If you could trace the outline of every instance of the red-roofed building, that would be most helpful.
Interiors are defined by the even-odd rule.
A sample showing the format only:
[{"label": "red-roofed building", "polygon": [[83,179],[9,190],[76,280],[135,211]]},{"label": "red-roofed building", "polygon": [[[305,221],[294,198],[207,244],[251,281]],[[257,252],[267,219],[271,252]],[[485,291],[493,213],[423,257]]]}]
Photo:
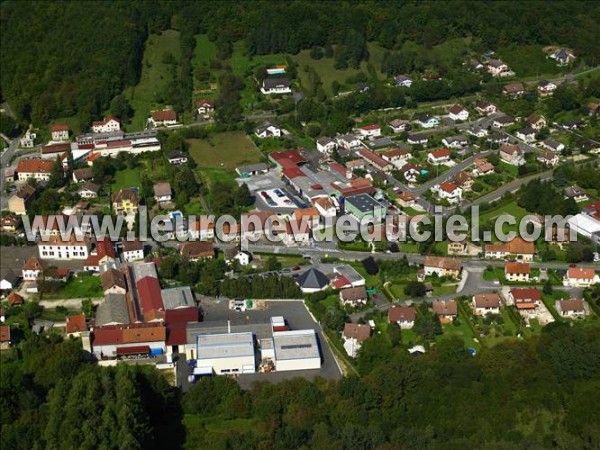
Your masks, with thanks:
[{"label": "red-roofed building", "polygon": [[600,278],[593,268],[570,267],[567,272],[563,280],[563,284],[566,286],[575,287],[585,287],[590,286],[594,284],[600,283]]},{"label": "red-roofed building", "polygon": [[57,155],[58,156],[66,152],[70,151],[72,145],[68,142],[63,142],[59,143],[54,143],[41,146],[41,153],[44,157],[49,158],[53,158],[53,162]]},{"label": "red-roofed building", "polygon": [[198,116],[203,117],[201,118],[207,119],[211,117],[215,110],[213,101],[205,99],[200,99],[196,101],[196,109]]},{"label": "red-roofed building", "polygon": [[23,305],[24,301],[23,297],[15,292],[12,292],[7,298],[8,305],[11,307]]},{"label": "red-roofed building", "polygon": [[447,201],[452,204],[460,202],[462,199],[462,189],[453,183],[448,181],[445,181],[440,184],[433,187],[432,190],[437,193],[439,198]]},{"label": "red-roofed building", "polygon": [[26,181],[32,177],[38,181],[49,181],[52,170],[56,161],[39,159],[20,159],[17,166],[18,180],[21,181]]},{"label": "red-roofed building", "polygon": [[433,151],[428,154],[428,162],[433,165],[438,165],[446,163],[450,161],[450,150],[446,148],[441,148],[443,149],[438,149]]},{"label": "red-roofed building", "polygon": [[69,126],[66,124],[54,124],[50,126],[50,127],[52,138],[53,141],[69,140]]},{"label": "red-roofed building", "polygon": [[98,238],[94,249],[90,253],[84,265],[84,270],[96,272],[99,272],[100,266],[104,263],[116,261],[117,257],[112,241],[107,236],[102,238]]},{"label": "red-roofed building", "polygon": [[357,131],[361,136],[366,137],[376,137],[381,135],[381,125],[375,124],[363,126],[357,128]]},{"label": "red-roofed building", "polygon": [[287,150],[272,152],[269,155],[269,159],[275,164],[281,168],[291,168],[300,165],[304,164],[308,161],[296,150],[287,149]]},{"label": "red-roofed building", "polygon": [[514,304],[518,310],[529,310],[537,308],[541,303],[541,295],[538,289],[531,287],[526,288],[515,288],[511,289],[509,293],[509,297]]},{"label": "red-roofed building", "polygon": [[101,153],[99,152],[92,152],[86,159],[88,166],[93,166],[94,161],[99,157],[101,156]]},{"label": "red-roofed building", "polygon": [[76,315],[66,316],[66,332],[68,336],[72,336],[76,337],[80,336],[81,332],[87,331],[88,329],[86,319],[84,314],[80,314]]},{"label": "red-roofed building", "polygon": [[357,152],[359,156],[372,165],[377,168],[384,171],[388,171],[394,168],[392,164],[375,153],[366,149],[362,149]]},{"label": "red-roofed building", "polygon": [[530,273],[530,265],[527,263],[511,262],[507,262],[505,266],[505,278],[509,281],[525,282],[529,281]]},{"label": "red-roofed building", "polygon": [[136,287],[141,309],[145,322],[149,322],[159,320],[164,320],[165,316],[165,311],[162,297],[160,284],[157,278],[153,277],[145,277],[137,282]]},{"label": "red-roofed building", "polygon": [[92,334],[92,350],[95,356],[99,359],[113,359],[119,356],[140,354],[147,355],[148,353],[155,354],[163,354],[166,350],[166,328],[164,323],[135,323],[137,324],[117,325],[109,325],[95,328]]},{"label": "red-roofed building", "polygon": [[157,127],[164,126],[169,126],[177,124],[177,114],[175,110],[171,109],[165,109],[161,110],[153,111],[150,118],[148,120],[153,126]]},{"label": "red-roofed building", "polygon": [[414,308],[407,306],[392,306],[388,311],[388,323],[395,323],[399,325],[403,329],[408,329],[413,328],[416,316]]},{"label": "red-roofed building", "polygon": [[92,124],[92,131],[95,133],[109,133],[121,130],[120,129],[120,121],[114,117],[110,116],[105,118],[101,121],[94,121]]}]

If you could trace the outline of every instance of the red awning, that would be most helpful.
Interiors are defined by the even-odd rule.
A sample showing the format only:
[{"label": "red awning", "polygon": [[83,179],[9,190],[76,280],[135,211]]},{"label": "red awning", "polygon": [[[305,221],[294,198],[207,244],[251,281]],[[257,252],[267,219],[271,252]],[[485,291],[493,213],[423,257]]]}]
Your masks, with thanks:
[{"label": "red awning", "polygon": [[131,347],[121,347],[117,348],[117,355],[128,355],[143,354],[147,354],[151,351],[149,346],[133,346]]}]

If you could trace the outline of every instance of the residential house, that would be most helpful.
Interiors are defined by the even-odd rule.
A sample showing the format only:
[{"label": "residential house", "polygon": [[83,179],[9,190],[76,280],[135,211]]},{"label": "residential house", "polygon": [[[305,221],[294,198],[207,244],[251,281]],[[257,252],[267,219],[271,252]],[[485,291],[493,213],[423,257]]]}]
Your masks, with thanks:
[{"label": "residential house", "polygon": [[279,229],[274,224],[273,228],[273,232],[278,235],[281,234],[282,238],[281,241],[287,246],[301,246],[310,244],[311,230],[312,228],[310,222],[306,220],[301,221],[295,220],[286,221]]},{"label": "residential house", "polygon": [[437,165],[444,164],[450,161],[450,150],[446,148],[441,148],[443,149],[438,149],[433,151],[428,154],[428,162],[433,165]]},{"label": "residential house", "polygon": [[5,232],[9,232],[11,233],[16,232],[18,226],[21,221],[21,217],[14,215],[8,215],[6,216],[0,216],[0,231]]},{"label": "residential house", "polygon": [[204,259],[213,259],[215,255],[214,247],[212,242],[202,241],[198,241],[196,242],[188,242],[184,243],[179,246],[179,251],[181,255],[187,258],[191,261],[198,261]]},{"label": "residential house", "polygon": [[319,270],[312,267],[304,272],[297,278],[297,282],[300,288],[301,292],[305,294],[310,293],[318,292],[324,290],[329,286],[330,282],[329,278],[325,274]]},{"label": "residential house", "polygon": [[435,273],[439,277],[447,277],[458,278],[462,269],[462,262],[458,259],[426,255],[424,263],[424,276],[430,276]]},{"label": "residential house", "polygon": [[507,65],[498,59],[491,59],[487,61],[486,66],[488,73],[495,77],[500,77],[511,76],[515,73],[511,71],[508,65]]},{"label": "residential house", "polygon": [[467,137],[462,135],[456,135],[458,136],[445,137],[442,139],[442,143],[449,148],[459,149],[464,147],[464,146],[468,145],[469,141]]},{"label": "residential house", "polygon": [[571,63],[575,60],[575,56],[570,50],[563,48],[558,48],[548,56],[555,60],[559,66],[565,66]]},{"label": "residential house", "polygon": [[413,84],[413,80],[408,76],[403,74],[400,74],[395,77],[394,83],[396,87],[406,87],[410,88]]},{"label": "residential house", "polygon": [[537,114],[531,114],[531,115],[527,117],[526,121],[534,130],[538,130],[538,131],[546,127],[547,123],[546,119],[542,116]]},{"label": "residential house", "polygon": [[356,130],[359,136],[361,136],[364,138],[369,138],[376,137],[381,135],[381,126],[377,124],[370,124],[372,125],[367,125],[359,127]]},{"label": "residential house", "polygon": [[172,201],[172,192],[171,188],[170,183],[166,182],[159,182],[154,185],[153,188],[154,193],[154,197],[156,201],[159,205],[168,202]]},{"label": "residential house", "polygon": [[580,299],[570,299],[568,300],[560,300],[556,301],[555,306],[558,313],[561,317],[572,318],[581,318],[585,317],[588,313],[585,304],[584,300]]},{"label": "residential house", "polygon": [[475,106],[478,113],[482,115],[486,115],[486,116],[497,112],[497,107],[493,104],[487,101],[483,100],[478,100]]},{"label": "residential house", "polygon": [[[360,170],[364,169],[366,165],[366,161],[362,159],[356,159],[345,162],[346,168],[349,172],[353,172],[355,170]],[[353,175],[349,174],[350,178]]]},{"label": "residential house", "polygon": [[214,103],[213,101],[205,99],[198,99],[196,102],[196,111],[198,116],[205,119],[209,119],[213,114],[215,110]]},{"label": "residential house", "polygon": [[523,129],[517,130],[515,134],[517,138],[522,140],[526,142],[527,143],[535,142],[536,138],[535,139],[536,132],[537,131],[530,127],[524,127]]},{"label": "residential house", "polygon": [[467,133],[478,138],[482,138],[487,136],[489,131],[485,128],[477,124],[473,125],[469,126],[466,130]]},{"label": "residential house", "polygon": [[367,144],[369,148],[376,150],[376,149],[380,149],[389,148],[395,145],[394,141],[389,137],[385,136],[381,136],[381,137],[374,138],[370,138],[366,143]]},{"label": "residential house", "polygon": [[371,335],[371,327],[366,324],[362,324],[346,323],[342,335],[343,345],[346,352],[351,358],[356,358],[362,345]]},{"label": "residential house", "polygon": [[227,248],[223,250],[225,262],[231,266],[237,261],[237,264],[241,267],[246,267],[250,262],[253,256],[249,252],[243,251],[237,246],[233,247]]},{"label": "residential house", "polygon": [[101,269],[106,270],[110,268],[117,268],[118,266],[117,255],[112,241],[107,237],[102,238],[97,238],[95,246],[90,252],[84,264],[84,270],[91,272],[101,272]]},{"label": "residential house", "polygon": [[448,243],[447,250],[447,254],[450,255],[466,255],[468,250],[468,244],[466,240],[462,240],[464,241],[449,241]]},{"label": "residential house", "polygon": [[112,204],[113,210],[118,214],[122,214],[126,215],[131,213],[132,214],[136,214],[139,204],[139,200],[137,195],[137,191],[133,189],[122,189],[117,192],[112,192]]},{"label": "residential house", "polygon": [[24,298],[16,292],[12,292],[12,293],[8,295],[7,300],[8,306],[11,307],[20,306],[24,304]]},{"label": "residential house", "polygon": [[411,130],[411,125],[409,120],[399,119],[394,119],[388,123],[388,125],[394,133],[400,133]]},{"label": "residential house", "polygon": [[500,310],[501,302],[499,295],[496,293],[484,293],[473,296],[472,305],[475,314],[485,316],[489,314],[500,314]]},{"label": "residential house", "polygon": [[258,138],[262,139],[274,137],[281,137],[282,133],[282,129],[275,125],[270,122],[266,121],[255,129],[255,134]]},{"label": "residential house", "polygon": [[168,156],[168,160],[171,165],[180,165],[185,164],[188,162],[189,158],[188,154],[178,151],[171,151]]},{"label": "residential house", "polygon": [[19,279],[18,274],[10,268],[6,267],[2,267],[0,270],[0,294],[11,290],[17,286]]},{"label": "residential house", "polygon": [[268,77],[263,80],[262,85],[260,89],[264,95],[283,94],[288,94],[293,93],[288,79],[281,77]]},{"label": "residential house", "polygon": [[541,142],[541,146],[542,146],[547,149],[556,152],[560,152],[564,150],[566,146],[562,143],[551,138],[548,138]]},{"label": "residential house", "polygon": [[474,183],[473,176],[468,173],[464,171],[460,171],[452,178],[452,182],[457,186],[462,189],[463,192],[470,191]]},{"label": "residential house", "polygon": [[439,126],[440,122],[438,118],[430,115],[426,113],[421,113],[423,114],[418,114],[413,117],[413,121],[420,126],[424,128],[433,128]]},{"label": "residential house", "polygon": [[512,117],[507,115],[502,115],[502,116],[495,118],[492,122],[492,127],[497,128],[505,128],[514,125],[515,121],[516,120]]},{"label": "residential house", "polygon": [[533,258],[535,251],[535,246],[534,242],[526,241],[519,237],[516,237],[507,243],[495,244],[487,244],[484,248],[485,258],[500,259],[506,258],[510,255],[514,255],[518,260],[530,262]]},{"label": "residential house", "polygon": [[352,134],[348,134],[344,135],[338,135],[336,138],[337,143],[339,146],[348,150],[352,150],[358,148],[363,147],[363,143],[356,135]]},{"label": "residential house", "polygon": [[42,260],[35,256],[30,256],[27,260],[22,267],[22,277],[25,282],[35,281],[36,280],[43,277],[43,273],[47,268],[47,262]]},{"label": "residential house", "polygon": [[475,177],[483,176],[495,173],[495,167],[484,158],[476,158],[474,162],[475,167],[472,172]]},{"label": "residential house", "polygon": [[127,290],[127,285],[125,277],[123,273],[115,268],[112,268],[102,273],[101,277],[101,281],[104,295],[111,294],[126,294]]},{"label": "residential house", "polygon": [[31,178],[32,178],[39,182],[45,182],[49,181],[55,161],[34,158],[36,159],[20,159],[17,166],[18,180],[21,181],[26,181]]},{"label": "residential house", "polygon": [[576,186],[569,186],[564,189],[565,200],[566,199],[571,198],[576,202],[582,202],[587,201],[590,199],[589,198],[585,191],[584,191],[580,188]]},{"label": "residential house", "polygon": [[600,283],[600,278],[593,268],[573,267],[569,267],[565,276],[563,279],[563,285],[569,287],[586,287],[590,286],[594,284]]},{"label": "residential house", "polygon": [[401,170],[406,180],[411,183],[415,183],[416,182],[419,175],[420,175],[420,171],[417,166],[411,163],[408,163],[403,166]]},{"label": "residential house", "polygon": [[153,127],[159,127],[163,126],[166,127],[171,126],[177,124],[177,114],[175,110],[171,109],[166,109],[162,110],[153,111],[148,121]]},{"label": "residential house", "polygon": [[87,181],[93,179],[93,172],[91,167],[86,167],[84,168],[75,169],[72,175],[74,183],[78,183],[83,181]]},{"label": "residential house", "polygon": [[461,105],[455,104],[448,110],[450,119],[454,120],[455,121],[466,121],[469,117],[469,111]]},{"label": "residential house", "polygon": [[550,95],[556,90],[557,86],[557,85],[547,80],[542,80],[538,82],[537,87],[538,92],[541,96],[545,96]]},{"label": "residential house", "polygon": [[81,336],[81,333],[88,331],[88,328],[85,316],[84,314],[77,314],[75,315],[70,315],[66,316],[66,332],[67,336],[71,336],[75,338]]},{"label": "residential house", "polygon": [[599,109],[600,105],[598,102],[590,102],[586,104],[585,108],[588,112],[589,117],[590,116],[594,116],[592,115],[596,114]]},{"label": "residential house", "polygon": [[357,152],[358,156],[362,157],[366,161],[378,169],[384,171],[390,171],[394,166],[377,154],[371,151],[366,149],[362,149]]},{"label": "residential house", "polygon": [[331,138],[329,137],[323,137],[319,139],[316,141],[317,150],[323,153],[328,154],[332,153],[338,146],[337,142]]},{"label": "residential house", "polygon": [[493,133],[487,137],[486,142],[497,144],[508,143],[510,139],[509,135],[504,133]]},{"label": "residential house", "polygon": [[516,166],[520,166],[525,164],[524,154],[521,148],[518,144],[502,144],[500,148],[499,155],[501,160],[509,164]]},{"label": "residential house", "polygon": [[83,236],[77,236],[73,233],[69,239],[63,240],[61,236],[49,236],[47,241],[41,241],[37,243],[38,247],[39,257],[42,259],[73,259],[82,260],[88,258],[90,249],[90,243],[87,237]]},{"label": "residential house", "polygon": [[388,150],[381,153],[381,157],[385,160],[391,163],[406,161],[411,157],[411,153],[408,149],[400,148],[396,148],[394,149]]},{"label": "residential house", "polygon": [[0,350],[7,350],[11,347],[12,343],[11,336],[11,327],[8,325],[1,325],[0,328]]},{"label": "residential house", "polygon": [[530,273],[531,269],[529,263],[511,262],[507,262],[505,265],[505,277],[508,281],[519,282],[529,282]]},{"label": "residential house", "polygon": [[355,307],[366,304],[368,300],[367,292],[364,286],[354,287],[341,290],[339,294],[340,300],[342,305]]},{"label": "residential house", "polygon": [[33,148],[35,144],[35,140],[37,137],[37,133],[33,132],[29,128],[24,135],[24,136],[20,138],[20,147],[25,148]]},{"label": "residential house", "polygon": [[503,87],[503,93],[508,96],[517,97],[521,96],[525,93],[525,89],[522,83],[518,82],[514,82],[508,84]]},{"label": "residential house", "polygon": [[137,240],[130,240],[122,239],[121,242],[122,255],[122,259],[126,262],[131,262],[145,259],[144,258],[144,242]]},{"label": "residential house", "polygon": [[111,116],[105,118],[101,121],[94,121],[92,124],[92,129],[93,133],[110,133],[114,132],[119,131],[121,126],[119,120]]},{"label": "residential house", "polygon": [[409,329],[413,328],[416,316],[414,308],[407,306],[400,306],[396,305],[388,309],[388,323],[391,324],[395,323],[400,326],[401,329]]},{"label": "residential house", "polygon": [[557,154],[555,152],[548,150],[541,150],[537,156],[537,160],[547,166],[554,166],[559,163],[559,158]]},{"label": "residential house", "polygon": [[439,318],[442,323],[447,323],[452,322],[453,318],[458,317],[458,306],[456,300],[436,300],[432,302],[432,307],[433,311]]},{"label": "residential house", "polygon": [[527,310],[533,310],[537,308],[541,305],[542,301],[541,295],[539,290],[535,288],[531,287],[525,288],[512,288],[509,292],[508,296],[510,300],[515,305],[516,309],[520,311]]},{"label": "residential house", "polygon": [[331,217],[335,217],[337,214],[337,209],[332,199],[328,197],[318,197],[313,200],[313,203],[320,215],[324,218]]},{"label": "residential house", "polygon": [[97,198],[100,190],[100,186],[95,184],[91,182],[86,182],[78,188],[77,193],[81,198],[92,199]]},{"label": "residential house", "polygon": [[54,124],[50,126],[52,141],[58,141],[69,140],[69,126],[66,124]]},{"label": "residential house", "polygon": [[438,197],[442,200],[447,200],[450,204],[454,204],[459,203],[462,199],[462,194],[463,190],[452,182],[446,181],[438,185],[435,185],[432,189],[432,191],[437,193]]},{"label": "residential house", "polygon": [[428,144],[429,138],[427,134],[423,133],[410,133],[407,138],[407,142],[412,145],[421,145],[425,146]]}]

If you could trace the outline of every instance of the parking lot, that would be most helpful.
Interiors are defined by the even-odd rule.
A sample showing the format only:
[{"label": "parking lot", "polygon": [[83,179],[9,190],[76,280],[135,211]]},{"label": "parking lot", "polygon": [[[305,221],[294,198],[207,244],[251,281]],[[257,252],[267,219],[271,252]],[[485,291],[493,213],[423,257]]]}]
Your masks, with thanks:
[{"label": "parking lot", "polygon": [[292,213],[295,209],[306,206],[304,202],[288,188],[274,171],[270,171],[269,173],[250,177],[251,178],[238,179],[238,183],[246,183],[250,191],[255,198],[255,205],[258,210],[273,210],[282,213]]},{"label": "parking lot", "polygon": [[291,330],[308,329],[313,329],[317,332],[322,360],[321,370],[309,370],[248,374],[240,375],[237,380],[242,388],[249,389],[254,381],[263,381],[276,382],[297,377],[303,377],[310,380],[318,376],[331,379],[339,379],[342,375],[340,369],[329,346],[324,338],[320,325],[314,320],[302,301],[292,300],[258,301],[259,309],[242,311],[234,311],[229,308],[229,300],[212,299],[203,301],[201,305],[204,315],[204,322],[216,321],[220,323],[229,320],[232,325],[250,325],[254,324],[261,325],[269,322],[272,316],[283,316]]}]

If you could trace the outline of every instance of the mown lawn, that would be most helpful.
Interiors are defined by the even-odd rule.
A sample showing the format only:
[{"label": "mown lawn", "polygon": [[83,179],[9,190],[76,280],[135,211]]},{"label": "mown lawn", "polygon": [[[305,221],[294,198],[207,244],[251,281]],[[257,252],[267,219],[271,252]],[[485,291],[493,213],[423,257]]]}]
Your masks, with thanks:
[{"label": "mown lawn", "polygon": [[127,189],[133,187],[141,187],[141,170],[142,170],[139,166],[138,168],[126,169],[116,172],[112,186],[112,190],[113,192],[117,191],[121,189]]},{"label": "mown lawn", "polygon": [[78,276],[71,277],[64,287],[53,293],[44,294],[43,298],[49,300],[52,299],[86,298],[98,298],[103,296],[103,292],[100,277],[81,272]]},{"label": "mown lawn", "polygon": [[517,231],[519,222],[524,216],[528,214],[526,210],[517,205],[515,201],[509,203],[493,209],[485,211],[484,213],[480,215],[480,224],[491,220],[493,224],[496,222],[494,221],[502,215],[506,215],[511,216],[515,218],[516,225],[512,225],[504,224],[503,228],[505,232],[510,231]]},{"label": "mown lawn", "polygon": [[242,132],[228,132],[211,135],[208,139],[191,139],[187,140],[190,146],[190,154],[200,168],[219,168],[227,170],[232,170],[241,165],[256,163],[262,161],[262,155],[248,136]]},{"label": "mown lawn", "polygon": [[542,50],[543,47],[539,45],[518,45],[520,46],[502,47],[497,50],[497,56],[510,66],[515,73],[517,77],[534,77],[538,76],[542,79],[562,72],[566,72],[566,68],[561,68],[557,66],[555,61],[546,57],[546,55]]},{"label": "mown lawn", "polygon": [[[194,69],[201,66],[209,67],[210,60],[215,58],[216,51],[214,43],[209,41],[207,34],[200,34],[195,36],[196,45],[194,50],[194,54],[192,58],[192,65]],[[211,83],[216,83],[216,74],[213,73],[210,81],[202,82],[197,80],[196,76],[193,77],[194,83],[194,89],[192,101],[193,102],[199,98],[209,98],[214,96],[214,92],[205,92],[210,91]]]},{"label": "mown lawn", "polygon": [[446,323],[442,324],[443,334],[438,336],[435,340],[439,341],[456,336],[462,339],[467,347],[472,347],[478,350],[482,347],[479,341],[474,341],[475,336],[468,322],[469,318],[466,318],[459,312],[458,320],[459,326],[457,326],[452,323]]},{"label": "mown lawn", "polygon": [[210,448],[221,448],[226,445],[226,440],[234,433],[249,433],[256,427],[256,419],[224,419],[216,417],[212,418],[206,418],[199,415],[186,414],[183,419],[183,424],[186,430],[185,449]]},{"label": "mown lawn", "polygon": [[134,110],[132,122],[125,127],[127,131],[138,131],[144,129],[151,110],[163,107],[162,94],[166,87],[172,80],[172,71],[173,65],[165,63],[164,59],[166,54],[171,53],[178,62],[180,55],[179,32],[174,30],[166,30],[159,35],[155,34],[150,35],[147,40],[142,63],[142,71],[139,83],[135,86],[128,88],[123,92]]},{"label": "mown lawn", "polygon": [[247,54],[244,41],[239,41],[234,43],[232,57],[227,61],[232,68],[233,73],[238,76],[244,76],[246,72],[262,65],[276,65],[285,64],[286,61],[285,54],[256,55],[252,56]]}]

